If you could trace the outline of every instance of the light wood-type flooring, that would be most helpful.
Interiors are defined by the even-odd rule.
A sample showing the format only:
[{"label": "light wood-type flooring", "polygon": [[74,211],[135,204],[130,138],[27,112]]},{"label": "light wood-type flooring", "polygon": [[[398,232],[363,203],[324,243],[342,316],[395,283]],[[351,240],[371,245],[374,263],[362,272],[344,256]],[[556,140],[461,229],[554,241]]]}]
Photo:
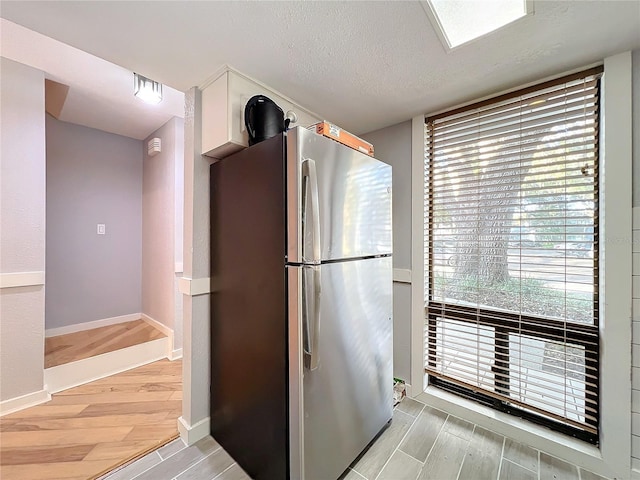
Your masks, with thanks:
[{"label": "light wood-type flooring", "polygon": [[[413,399],[405,398],[395,409],[392,423],[369,448],[345,473],[341,480],[592,480],[604,480],[602,477],[528,446],[433,408]],[[248,480],[248,476],[210,436],[187,448],[178,440],[104,477],[105,480]]]},{"label": "light wood-type flooring", "polygon": [[93,478],[168,442],[177,436],[177,418],[181,414],[182,400],[182,362],[162,360],[55,394],[50,401],[0,418],[0,479],[5,480],[63,480]]},{"label": "light wood-type flooring", "polygon": [[53,337],[45,338],[45,369],[125,348],[165,337],[164,334],[143,320],[137,320]]}]

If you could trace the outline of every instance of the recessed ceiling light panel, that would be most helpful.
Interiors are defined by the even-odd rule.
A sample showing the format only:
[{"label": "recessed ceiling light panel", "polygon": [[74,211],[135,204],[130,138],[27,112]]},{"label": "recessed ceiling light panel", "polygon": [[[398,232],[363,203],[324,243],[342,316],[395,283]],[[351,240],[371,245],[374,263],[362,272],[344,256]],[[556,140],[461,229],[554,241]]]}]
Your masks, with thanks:
[{"label": "recessed ceiling light panel", "polygon": [[426,0],[421,3],[439,35],[448,48],[454,48],[500,28],[532,12],[532,2],[528,0]]},{"label": "recessed ceiling light panel", "polygon": [[134,95],[147,103],[154,104],[159,104],[162,100],[162,85],[158,82],[154,81],[136,73],[134,73]]}]

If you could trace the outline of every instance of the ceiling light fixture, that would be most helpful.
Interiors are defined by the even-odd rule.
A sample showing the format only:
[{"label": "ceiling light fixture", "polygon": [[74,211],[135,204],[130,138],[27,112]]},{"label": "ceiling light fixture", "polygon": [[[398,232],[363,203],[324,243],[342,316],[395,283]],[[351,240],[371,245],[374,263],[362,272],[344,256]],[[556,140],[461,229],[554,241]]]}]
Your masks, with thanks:
[{"label": "ceiling light fixture", "polygon": [[451,49],[485,35],[533,12],[532,0],[422,0],[421,2],[426,13],[445,47]]},{"label": "ceiling light fixture", "polygon": [[147,78],[134,72],[134,95],[147,103],[154,104],[159,104],[162,100],[162,84]]}]

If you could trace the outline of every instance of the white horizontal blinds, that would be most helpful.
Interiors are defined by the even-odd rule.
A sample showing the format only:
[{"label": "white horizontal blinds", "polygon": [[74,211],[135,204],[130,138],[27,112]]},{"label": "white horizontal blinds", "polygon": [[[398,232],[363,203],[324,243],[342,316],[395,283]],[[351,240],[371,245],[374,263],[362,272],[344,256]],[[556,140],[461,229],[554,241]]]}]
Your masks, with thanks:
[{"label": "white horizontal blinds", "polygon": [[598,146],[599,86],[601,69],[594,69],[427,119],[425,166],[425,261],[429,280],[426,291],[427,315],[425,369],[429,374],[594,434],[598,424],[598,233]]}]

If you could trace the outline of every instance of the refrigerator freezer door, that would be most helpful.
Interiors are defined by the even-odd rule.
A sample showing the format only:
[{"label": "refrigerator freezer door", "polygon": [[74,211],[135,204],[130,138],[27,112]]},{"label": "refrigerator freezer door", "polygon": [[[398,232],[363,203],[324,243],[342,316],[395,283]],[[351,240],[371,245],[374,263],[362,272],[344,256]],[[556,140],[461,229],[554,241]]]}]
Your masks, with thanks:
[{"label": "refrigerator freezer door", "polygon": [[[335,260],[392,254],[391,203],[391,166],[304,128],[298,127],[287,132],[287,161],[288,263],[318,263],[315,253],[319,247],[320,261]],[[319,224],[320,240],[313,236],[314,227]]]},{"label": "refrigerator freezer door", "polygon": [[[320,480],[337,479],[391,418],[393,402],[392,347],[392,269],[390,256],[314,266],[290,267],[289,279],[297,281],[301,292],[306,290],[305,298],[300,294],[292,298],[292,286],[290,282],[290,314],[300,312],[300,321],[290,316],[290,369],[301,371],[303,378],[302,385],[297,384],[294,376],[290,384],[291,478],[302,478],[306,480]],[[305,344],[305,329],[317,332],[317,368],[312,370],[301,361],[304,349],[294,342]],[[319,316],[304,314],[314,312],[314,308],[305,309],[304,304],[316,291],[320,292]],[[320,268],[320,289],[312,283],[318,278],[312,270]],[[304,472],[304,476],[296,476],[296,470]]]}]

